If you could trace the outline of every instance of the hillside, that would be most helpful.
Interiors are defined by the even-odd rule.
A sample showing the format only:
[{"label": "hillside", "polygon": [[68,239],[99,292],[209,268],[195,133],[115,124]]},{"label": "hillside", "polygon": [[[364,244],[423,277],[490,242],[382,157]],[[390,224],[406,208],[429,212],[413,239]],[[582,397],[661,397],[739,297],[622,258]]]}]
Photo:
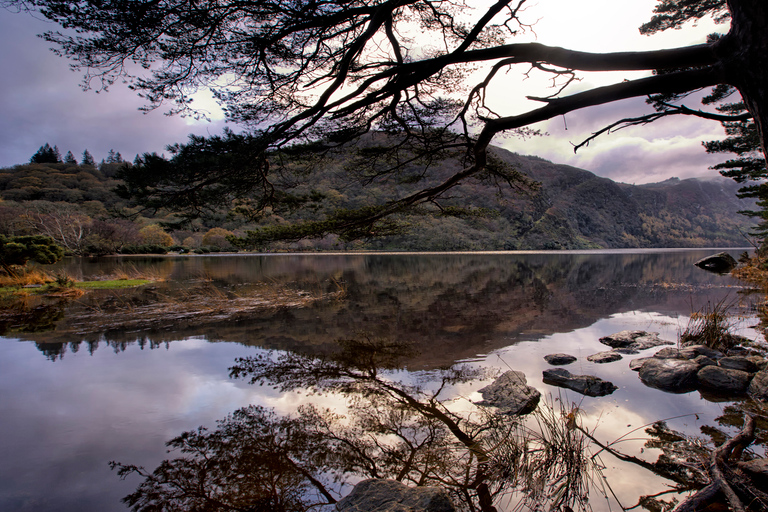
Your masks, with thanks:
[{"label": "hillside", "polygon": [[[724,178],[678,180],[637,186],[617,183],[580,169],[495,148],[494,156],[542,185],[537,192],[519,194],[479,179],[469,179],[450,193],[440,206],[465,208],[478,214],[442,215],[434,210],[398,217],[409,229],[405,233],[385,238],[344,243],[332,236],[323,240],[273,244],[259,249],[272,250],[328,250],[351,249],[433,251],[677,247],[744,246],[751,221],[737,211],[752,208],[755,204],[735,197],[739,184]],[[116,163],[102,169],[74,164],[26,164],[0,170],[0,234],[21,234],[35,228],[33,223],[20,221],[32,213],[38,220],[66,207],[68,223],[76,212],[82,240],[97,240],[99,247],[120,247],[120,243],[107,243],[112,235],[124,244],[130,235],[139,244],[138,228],[168,219],[167,212],[163,217],[148,215],[133,218],[133,231],[127,218],[129,204],[114,195]],[[407,169],[397,184],[373,181],[364,187],[345,178],[344,167],[360,157],[349,151],[317,167],[300,189],[324,197],[316,211],[357,207],[370,204],[372,196],[384,201],[406,193],[410,188],[430,186],[456,170],[456,162],[444,160],[429,180],[416,183],[407,174],[419,175],[420,168]],[[260,226],[222,214],[197,222],[183,231],[172,232],[174,243],[192,249],[201,246],[204,232],[222,227],[238,235]],[[302,219],[289,217],[268,219],[271,223]]]},{"label": "hillside", "polygon": [[455,202],[469,207],[497,209],[500,215],[490,218],[434,218],[417,224],[418,228],[407,236],[380,243],[377,247],[431,250],[453,250],[506,249],[510,250],[665,247],[716,247],[745,246],[747,242],[744,236],[752,225],[752,220],[737,212],[754,207],[753,202],[736,198],[736,191],[740,186],[732,180],[715,175],[710,179],[671,179],[664,182],[638,186],[618,183],[578,168],[556,164],[537,157],[519,155],[497,148],[494,154],[542,185],[537,192],[529,196],[508,193],[502,198],[494,187],[473,183],[461,186],[456,195],[464,198]]}]

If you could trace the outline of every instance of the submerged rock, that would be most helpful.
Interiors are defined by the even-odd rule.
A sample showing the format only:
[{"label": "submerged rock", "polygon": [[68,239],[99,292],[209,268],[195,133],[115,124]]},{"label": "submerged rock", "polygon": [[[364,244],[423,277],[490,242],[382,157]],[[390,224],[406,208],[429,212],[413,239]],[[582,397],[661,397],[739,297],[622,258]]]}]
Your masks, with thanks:
[{"label": "submerged rock", "polygon": [[694,263],[697,267],[713,272],[720,273],[727,273],[737,266],[737,262],[731,255],[726,252],[722,252],[720,253],[703,258]]},{"label": "submerged rock", "polygon": [[653,357],[646,360],[639,369],[639,375],[642,381],[647,385],[661,390],[675,392],[681,392],[692,391],[697,385],[696,375],[700,368],[698,364],[692,361],[681,359],[674,359],[668,358],[664,359]]},{"label": "submerged rock", "polygon": [[591,375],[574,375],[562,368],[556,368],[543,371],[543,378],[545,383],[569,389],[585,395],[595,397],[609,395],[619,388],[612,383]]},{"label": "submerged rock", "polygon": [[588,356],[586,360],[600,364],[612,362],[617,361],[622,359],[622,355],[616,351],[604,351]]},{"label": "submerged rock", "polygon": [[477,404],[480,405],[497,407],[500,413],[510,415],[523,415],[532,412],[538,404],[540,397],[540,392],[533,387],[528,385],[524,373],[517,371],[511,370],[502,374],[491,384],[479,390],[484,399]]},{"label": "submerged rock", "polygon": [[456,512],[450,500],[446,490],[435,487],[409,487],[395,480],[383,479],[368,479],[358,483],[348,495],[336,504],[336,509],[341,512]]},{"label": "submerged rock", "polygon": [[719,366],[709,365],[700,369],[697,373],[696,377],[698,386],[720,394],[742,394],[746,392],[750,383],[751,375],[746,372],[734,369],[724,368]]},{"label": "submerged rock", "polygon": [[577,359],[576,357],[568,354],[560,353],[556,353],[543,356],[547,363],[557,366],[570,364],[576,361]]}]

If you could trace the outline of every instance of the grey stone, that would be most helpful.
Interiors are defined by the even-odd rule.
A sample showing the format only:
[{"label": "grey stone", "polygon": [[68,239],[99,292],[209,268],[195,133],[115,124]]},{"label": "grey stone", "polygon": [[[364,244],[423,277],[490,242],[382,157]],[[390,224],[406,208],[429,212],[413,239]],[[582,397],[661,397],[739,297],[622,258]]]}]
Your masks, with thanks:
[{"label": "grey stone", "polygon": [[642,366],[647,360],[652,359],[651,357],[647,357],[645,358],[638,358],[631,360],[629,364],[629,368],[633,371],[639,371]]},{"label": "grey stone", "polygon": [[750,355],[746,357],[755,364],[758,372],[765,369],[768,368],[768,360],[761,356]]},{"label": "grey stone", "polygon": [[749,385],[748,390],[749,395],[761,401],[768,401],[768,370],[763,370],[757,373],[756,373]]},{"label": "grey stone", "polygon": [[571,363],[577,360],[576,357],[568,354],[560,353],[551,354],[544,356],[544,358],[548,364],[559,366],[560,365],[566,365]]},{"label": "grey stone", "polygon": [[679,392],[690,391],[696,388],[696,375],[699,369],[699,365],[695,362],[681,359],[664,359],[653,357],[645,361],[639,370],[639,376],[644,383],[649,386],[666,391]]},{"label": "grey stone", "polygon": [[435,487],[409,487],[395,480],[383,479],[368,479],[358,483],[350,493],[336,504],[338,512],[455,512],[455,508],[448,497],[447,490]]},{"label": "grey stone", "polygon": [[700,366],[698,368],[702,368],[706,366],[717,366],[718,363],[710,358],[704,355],[700,355],[691,360]]},{"label": "grey stone", "polygon": [[655,353],[653,357],[660,359],[691,359],[697,356],[694,350],[688,350],[672,347],[668,347],[662,349]]},{"label": "grey stone", "polygon": [[606,363],[617,361],[622,359],[621,354],[616,351],[604,351],[588,356],[587,359],[589,361],[601,364]]},{"label": "grey stone", "polygon": [[619,348],[639,351],[648,348],[656,346],[672,344],[672,342],[660,339],[657,332],[651,332],[626,330],[599,338],[600,342],[613,348]]},{"label": "grey stone", "polygon": [[703,345],[693,345],[680,348],[674,347],[668,347],[660,350],[653,356],[660,359],[681,359],[692,360],[699,356],[703,355],[715,361],[723,357],[723,354],[717,350],[711,349]]},{"label": "grey stone", "polygon": [[755,362],[746,357],[740,356],[728,356],[720,359],[718,363],[720,367],[730,369],[744,371],[742,372],[754,373],[758,371],[758,367]]},{"label": "grey stone", "polygon": [[545,383],[569,389],[588,396],[603,396],[611,394],[618,388],[613,384],[594,376],[586,375],[574,375],[562,368],[556,368],[543,371],[543,379]]},{"label": "grey stone", "polygon": [[707,356],[709,358],[717,361],[724,357],[724,354],[720,351],[708,347],[705,345],[698,344],[694,345],[689,345],[684,347],[684,350],[691,350],[695,353],[694,357],[701,355]]},{"label": "grey stone", "polygon": [[532,412],[538,404],[540,397],[540,392],[531,386],[527,385],[527,379],[522,372],[511,370],[502,374],[491,384],[479,390],[483,398],[477,405],[493,406],[498,408],[500,413],[511,415],[523,415]]},{"label": "grey stone", "polygon": [[735,369],[731,369],[710,365],[702,368],[698,371],[696,376],[699,386],[708,390],[721,394],[741,394],[747,391],[751,377],[749,373]]},{"label": "grey stone", "polygon": [[737,262],[731,255],[726,252],[722,252],[720,253],[703,258],[694,263],[698,267],[712,272],[721,273],[727,273],[737,266]]}]

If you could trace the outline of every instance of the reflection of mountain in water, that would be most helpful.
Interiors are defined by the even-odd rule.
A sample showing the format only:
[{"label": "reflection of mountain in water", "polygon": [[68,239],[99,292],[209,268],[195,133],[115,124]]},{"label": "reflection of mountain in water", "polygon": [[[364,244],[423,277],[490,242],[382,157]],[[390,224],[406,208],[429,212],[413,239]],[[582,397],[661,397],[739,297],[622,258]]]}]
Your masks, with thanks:
[{"label": "reflection of mountain in water", "polygon": [[[257,313],[220,320],[189,319],[138,332],[99,332],[96,325],[91,333],[76,336],[89,342],[91,351],[99,340],[107,342],[116,349],[140,339],[151,345],[192,336],[203,336],[212,341],[226,341],[271,348],[312,352],[337,340],[354,337],[360,333],[413,342],[423,355],[413,365],[440,365],[471,357],[514,343],[589,326],[598,320],[620,312],[636,310],[686,315],[708,300],[718,300],[730,292],[732,278],[710,274],[692,266],[707,251],[594,254],[499,254],[266,256],[165,259],[156,264],[167,277],[166,289],[153,292],[158,295],[175,293],[178,300],[183,300],[183,290],[202,277],[224,293],[244,295],[254,283],[267,283],[280,290],[300,290],[316,295],[343,290],[341,298],[317,301],[304,308],[267,308]],[[71,325],[79,306],[70,306],[66,317],[52,333],[24,335],[40,343],[49,357],[72,341]],[[128,303],[132,300],[123,293],[119,302]]]}]

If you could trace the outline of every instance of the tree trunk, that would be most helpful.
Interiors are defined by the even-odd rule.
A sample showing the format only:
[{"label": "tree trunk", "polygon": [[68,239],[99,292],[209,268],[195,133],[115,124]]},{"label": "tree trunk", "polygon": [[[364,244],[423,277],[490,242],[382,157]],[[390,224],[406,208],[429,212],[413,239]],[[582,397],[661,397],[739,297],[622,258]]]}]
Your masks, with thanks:
[{"label": "tree trunk", "polygon": [[768,37],[765,32],[768,28],[768,2],[764,0],[726,0],[732,16],[731,29],[717,45],[721,63],[729,83],[739,90],[747,108],[754,117],[764,156],[768,157]]}]

